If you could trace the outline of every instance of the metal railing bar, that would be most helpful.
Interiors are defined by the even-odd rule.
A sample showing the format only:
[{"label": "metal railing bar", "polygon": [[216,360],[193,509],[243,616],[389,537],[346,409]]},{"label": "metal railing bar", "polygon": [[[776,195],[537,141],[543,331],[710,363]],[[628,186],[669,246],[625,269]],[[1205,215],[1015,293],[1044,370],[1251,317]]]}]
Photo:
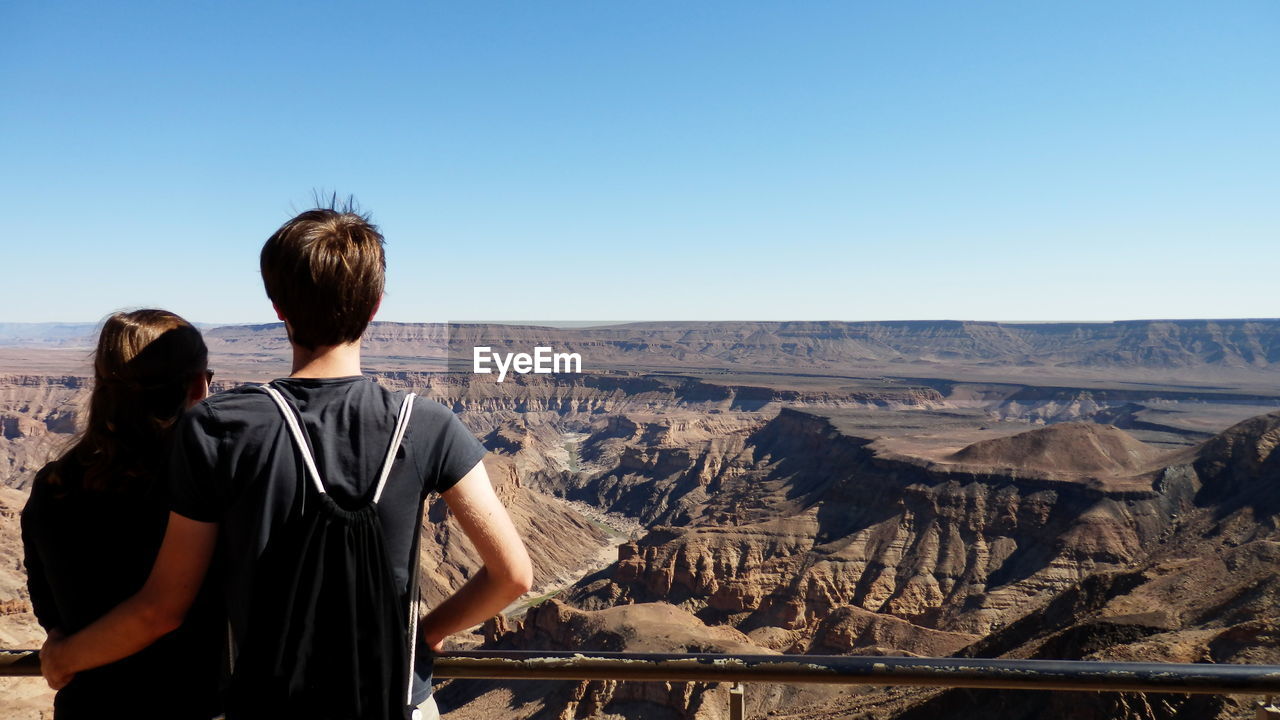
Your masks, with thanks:
[{"label": "metal railing bar", "polygon": [[[688,682],[760,682],[790,684],[808,683],[886,686],[922,686],[1024,690],[1120,691],[1192,694],[1280,694],[1280,665],[1147,663],[1043,660],[785,655],[660,654],[639,653],[521,651],[448,652],[435,658],[436,678],[532,680],[618,680]],[[0,676],[39,675],[38,654],[34,651],[0,651]]]},{"label": "metal railing bar", "polygon": [[0,650],[0,677],[40,676],[40,668],[38,652],[33,650]]},{"label": "metal railing bar", "polygon": [[1280,665],[1133,663],[1082,661],[792,655],[645,654],[629,653],[521,651],[450,652],[436,659],[435,676],[442,678],[537,679],[605,679],[671,681],[803,683],[894,686],[905,685],[970,688],[1162,692],[1210,694],[1267,694],[1280,689]]}]

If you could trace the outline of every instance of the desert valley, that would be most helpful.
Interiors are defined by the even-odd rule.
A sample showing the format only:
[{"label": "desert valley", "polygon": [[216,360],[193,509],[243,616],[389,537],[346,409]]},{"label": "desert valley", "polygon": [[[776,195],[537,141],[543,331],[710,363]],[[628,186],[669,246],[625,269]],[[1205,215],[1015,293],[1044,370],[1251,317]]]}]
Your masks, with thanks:
[{"label": "desert valley", "polygon": [[[521,529],[535,562],[535,589],[502,616],[453,641],[459,648],[950,656],[1280,664],[1280,322],[1275,319],[1021,324],[970,322],[674,322],[564,328],[507,325],[374,323],[365,338],[365,371],[390,388],[412,388],[449,406],[486,445],[490,475]],[[73,439],[91,380],[92,326],[6,326],[0,333],[0,648],[37,648],[44,636],[29,612],[18,519],[34,472]],[[748,688],[748,716],[795,720],[969,718],[1125,718],[1153,720],[1248,717],[1245,697],[753,685]],[[726,687],[711,684],[451,681],[436,688],[448,718],[727,718]],[[288,347],[281,325],[207,327],[216,390],[288,374]],[[468,577],[477,562],[441,502],[424,514],[422,598],[433,604]],[[517,350],[545,344],[581,354],[582,373],[495,377],[470,373],[465,362],[479,344]],[[48,716],[51,694],[37,678],[0,680],[0,719]]]}]

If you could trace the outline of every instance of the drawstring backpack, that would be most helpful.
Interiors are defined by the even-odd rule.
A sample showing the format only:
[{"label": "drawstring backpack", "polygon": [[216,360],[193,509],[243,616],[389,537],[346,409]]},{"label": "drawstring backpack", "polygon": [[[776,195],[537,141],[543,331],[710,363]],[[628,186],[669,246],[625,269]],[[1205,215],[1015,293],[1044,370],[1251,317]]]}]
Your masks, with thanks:
[{"label": "drawstring backpack", "polygon": [[258,563],[243,644],[236,657],[228,698],[228,718],[306,718],[310,720],[407,720],[411,715],[413,657],[416,631],[416,597],[412,597],[407,618],[404,613],[376,508],[408,426],[415,394],[405,396],[371,502],[355,509],[342,508],[326,491],[294,408],[275,387],[262,386],[279,408],[311,480],[302,484],[302,509],[276,530]]}]

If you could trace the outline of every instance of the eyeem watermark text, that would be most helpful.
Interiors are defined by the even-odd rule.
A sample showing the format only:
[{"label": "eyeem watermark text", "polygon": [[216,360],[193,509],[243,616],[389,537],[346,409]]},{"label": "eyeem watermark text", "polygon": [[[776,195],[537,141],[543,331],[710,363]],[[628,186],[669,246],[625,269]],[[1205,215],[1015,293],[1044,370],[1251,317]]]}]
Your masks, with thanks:
[{"label": "eyeem watermark text", "polygon": [[532,355],[525,353],[508,353],[494,352],[490,346],[475,346],[473,350],[473,373],[491,374],[494,366],[498,370],[497,382],[503,382],[509,371],[518,374],[581,373],[581,356],[577,353],[555,353],[551,347],[543,346],[536,346]]}]

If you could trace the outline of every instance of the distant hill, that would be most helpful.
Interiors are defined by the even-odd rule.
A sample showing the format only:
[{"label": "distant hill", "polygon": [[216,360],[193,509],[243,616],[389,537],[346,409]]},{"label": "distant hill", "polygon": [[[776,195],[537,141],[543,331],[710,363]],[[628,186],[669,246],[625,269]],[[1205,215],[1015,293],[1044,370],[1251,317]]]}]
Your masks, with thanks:
[{"label": "distant hill", "polygon": [[93,345],[93,336],[98,326],[98,323],[0,323],[0,347],[89,346]]},{"label": "distant hill", "polygon": [[1083,422],[1068,422],[1005,437],[976,442],[955,453],[950,460],[960,463],[1039,470],[1051,472],[1117,474],[1141,472],[1162,454],[1114,426]]},{"label": "distant hill", "polygon": [[[375,323],[366,336],[366,350],[377,355],[465,355],[471,346],[499,341],[515,346],[551,343],[558,349],[578,351],[606,364],[663,363],[751,366],[826,366],[863,363],[934,365],[964,364],[994,367],[1036,367],[1193,369],[1207,367],[1258,369],[1280,367],[1280,319],[1226,319],[1222,320],[1152,320],[1087,323],[1006,323],[975,321],[903,321],[881,322],[797,321],[780,322],[651,322],[577,328],[487,324]],[[91,347],[98,323],[0,323],[0,347]],[[249,346],[272,352],[286,346],[283,324],[209,326],[201,324],[215,352],[220,346],[242,352]]]},{"label": "distant hill", "polygon": [[[548,343],[558,350],[576,351],[600,364],[662,364],[732,366],[827,367],[858,363],[936,365],[966,364],[993,367],[1044,367],[1189,369],[1222,367],[1260,369],[1280,367],[1280,319],[1129,321],[1102,323],[1005,323],[969,321],[821,322],[650,322],[588,328],[558,328],[514,325],[374,323],[366,336],[366,351],[376,355],[424,356],[449,354],[468,358],[472,345],[509,344],[514,348]],[[223,344],[242,350],[251,343],[272,351],[285,345],[282,325],[220,327],[208,332],[212,350]]]},{"label": "distant hill", "polygon": [[[43,347],[94,347],[102,322],[90,323],[0,323],[0,347],[38,348]],[[240,326],[224,326],[200,323],[194,324],[205,333],[214,328]]]}]

